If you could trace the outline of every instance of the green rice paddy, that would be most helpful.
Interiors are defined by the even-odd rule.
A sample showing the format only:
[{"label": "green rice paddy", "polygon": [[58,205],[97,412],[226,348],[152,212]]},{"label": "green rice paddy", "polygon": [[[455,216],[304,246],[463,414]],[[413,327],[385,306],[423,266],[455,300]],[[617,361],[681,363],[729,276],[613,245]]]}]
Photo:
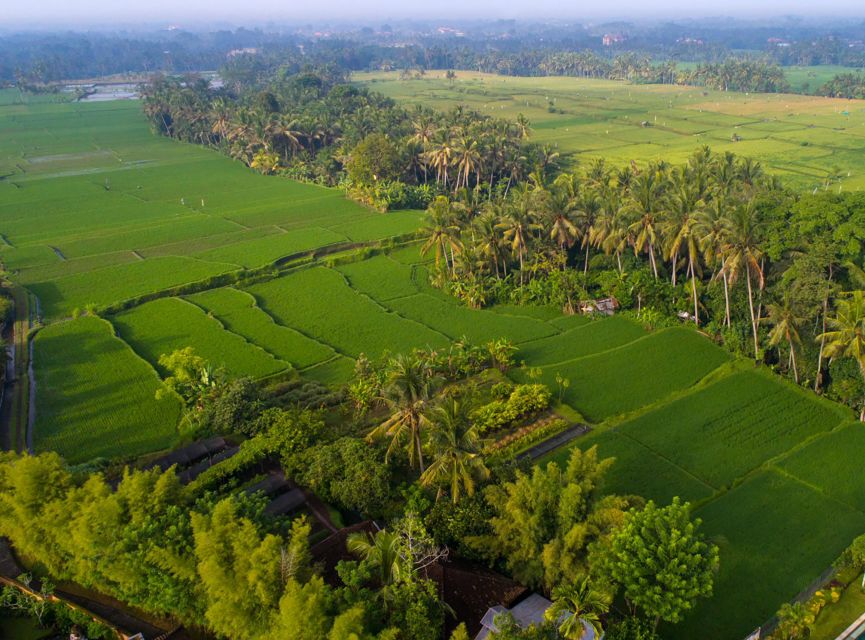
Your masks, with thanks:
[{"label": "green rice paddy", "polygon": [[[741,638],[819,574],[854,536],[865,530],[865,483],[860,481],[858,452],[865,446],[865,429],[842,409],[732,357],[697,332],[685,326],[649,332],[625,316],[595,320],[561,315],[558,309],[502,306],[472,311],[431,287],[417,243],[349,263],[344,256],[180,297],[167,297],[167,290],[229,272],[269,266],[286,256],[414,233],[421,221],[419,211],[378,214],[347,200],[337,191],[257,174],[216,152],[152,136],[135,103],[58,104],[47,101],[20,102],[0,91],[0,258],[12,278],[37,295],[47,325],[35,338],[37,450],[55,449],[76,463],[98,456],[128,456],[164,448],[172,443],[181,408],[176,397],[157,401],[160,355],[187,346],[233,376],[299,375],[333,385],[347,381],[361,352],[371,357],[428,347],[440,348],[464,335],[476,343],[507,336],[517,345],[515,380],[541,379],[594,429],[570,446],[598,445],[602,455],[616,458],[606,489],[668,502],[674,495],[690,501],[721,549],[721,569],[714,594],[681,626],[663,630],[666,638]],[[845,190],[865,186],[858,159],[865,150],[865,105],[799,96],[760,96],[560,78],[510,78],[463,74],[453,88],[442,80],[398,81],[387,75],[362,76],[358,79],[399,99],[422,101],[444,109],[460,103],[506,118],[524,112],[532,122],[536,140],[553,144],[574,161],[603,157],[614,163],[657,158],[680,161],[701,144],[752,155],[796,185],[815,187],[833,164],[851,173],[840,184]],[[64,321],[77,307],[104,307],[159,291],[162,297],[101,319],[86,317]],[[567,446],[547,458],[565,461]],[[556,377],[570,381],[559,390]]]}]

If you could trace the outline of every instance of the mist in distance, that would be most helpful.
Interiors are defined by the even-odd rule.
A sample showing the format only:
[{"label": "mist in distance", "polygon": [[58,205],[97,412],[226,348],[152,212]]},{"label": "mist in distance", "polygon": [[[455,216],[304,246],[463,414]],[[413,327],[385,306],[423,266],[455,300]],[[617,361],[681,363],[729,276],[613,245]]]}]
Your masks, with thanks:
[{"label": "mist in distance", "polygon": [[617,0],[611,3],[585,2],[564,3],[559,0],[533,0],[526,2],[483,0],[444,0],[437,3],[408,2],[397,0],[321,0],[314,2],[302,2],[298,0],[150,0],[146,2],[133,0],[36,0],[29,2],[6,0],[0,10],[0,24],[5,27],[20,26],[51,28],[143,23],[164,24],[179,22],[187,29],[217,24],[243,25],[268,22],[291,24],[319,20],[346,22],[354,20],[366,24],[375,24],[398,19],[518,19],[575,21],[673,19],[717,17],[742,18],[762,18],[793,15],[856,20],[865,18],[865,4],[860,0],[828,0],[818,3],[808,0],[728,0],[722,2],[703,0],[658,0],[650,4],[642,0]]}]

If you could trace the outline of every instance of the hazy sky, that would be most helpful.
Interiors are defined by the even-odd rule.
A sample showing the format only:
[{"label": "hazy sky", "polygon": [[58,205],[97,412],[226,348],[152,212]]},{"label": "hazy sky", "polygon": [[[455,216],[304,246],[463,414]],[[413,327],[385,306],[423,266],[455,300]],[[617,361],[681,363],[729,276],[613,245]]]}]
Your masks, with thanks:
[{"label": "hazy sky", "polygon": [[0,25],[23,24],[52,26],[67,25],[126,23],[145,21],[152,23],[182,22],[185,27],[194,27],[197,18],[206,22],[228,21],[241,25],[269,20],[282,21],[361,18],[374,22],[406,17],[429,18],[558,18],[590,20],[604,18],[686,17],[729,16],[737,17],[791,14],[865,18],[865,2],[861,0],[688,0],[610,0],[603,2],[583,0],[439,0],[435,2],[411,0],[11,0],[0,0]]}]

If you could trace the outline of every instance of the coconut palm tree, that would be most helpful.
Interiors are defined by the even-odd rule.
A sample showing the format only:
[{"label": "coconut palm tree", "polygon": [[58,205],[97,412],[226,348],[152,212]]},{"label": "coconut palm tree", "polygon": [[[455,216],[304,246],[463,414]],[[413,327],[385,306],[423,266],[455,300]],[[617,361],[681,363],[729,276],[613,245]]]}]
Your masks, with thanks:
[{"label": "coconut palm tree", "polygon": [[722,270],[728,277],[732,286],[744,272],[748,295],[754,346],[755,358],[759,360],[758,327],[758,320],[755,313],[753,297],[753,278],[757,279],[758,286],[762,290],[764,283],[764,276],[761,266],[763,251],[761,247],[761,225],[752,202],[735,209],[731,219],[731,230],[729,238],[724,248],[724,261]]},{"label": "coconut palm tree", "polygon": [[476,242],[481,253],[493,262],[496,278],[500,276],[499,262],[501,262],[504,274],[507,275],[507,263],[505,259],[501,235],[497,226],[500,219],[499,215],[503,209],[499,203],[488,202],[482,214],[473,220]]},{"label": "coconut palm tree", "polygon": [[402,540],[397,533],[392,533],[386,530],[380,530],[373,536],[366,532],[354,532],[347,537],[346,544],[348,551],[362,559],[377,570],[380,585],[385,586],[398,582],[406,576],[408,572],[401,551]]},{"label": "coconut palm tree", "polygon": [[728,275],[722,268],[725,248],[729,243],[732,232],[732,227],[728,212],[727,200],[719,194],[710,202],[709,206],[697,213],[694,233],[698,236],[704,260],[706,264],[718,269],[712,277],[719,275],[723,281],[725,300],[725,325],[731,326]]},{"label": "coconut palm tree", "polygon": [[545,613],[546,620],[557,625],[559,634],[567,640],[579,640],[584,636],[586,627],[592,629],[596,638],[602,637],[603,633],[601,618],[609,609],[612,599],[608,593],[594,589],[589,582],[589,577],[585,577],[571,585],[561,585],[553,589],[553,603]]},{"label": "coconut palm tree", "polygon": [[691,278],[695,325],[699,325],[698,299],[696,285],[697,273],[700,269],[700,240],[696,227],[698,227],[698,210],[702,203],[696,186],[690,182],[684,172],[678,172],[675,181],[675,189],[670,199],[670,209],[666,227],[668,257],[672,266],[672,284],[676,285],[677,263],[680,252],[686,253],[688,260],[688,274]]},{"label": "coconut palm tree", "polygon": [[773,326],[768,338],[770,346],[776,347],[782,342],[786,342],[789,348],[789,357],[795,380],[798,384],[799,380],[796,357],[796,345],[801,344],[798,328],[803,320],[795,308],[788,293],[785,294],[782,302],[769,304],[767,308],[768,315],[764,320]]},{"label": "coconut palm tree", "polygon": [[422,448],[423,444],[423,432],[429,423],[426,414],[428,406],[438,384],[438,379],[430,376],[426,367],[415,358],[401,354],[391,360],[381,398],[390,411],[390,417],[370,432],[368,438],[372,440],[386,437],[390,439],[386,454],[386,461],[397,450],[402,448],[406,449],[410,466],[419,468],[421,474],[425,471]]},{"label": "coconut palm tree", "polygon": [[[456,223],[456,212],[452,202],[445,196],[438,196],[429,206],[427,212],[427,222],[421,232],[428,238],[421,248],[421,255],[425,256],[433,248],[435,252],[435,263],[437,268],[443,255],[444,256],[445,266],[453,272],[455,268],[454,254],[460,252],[462,247],[460,240],[460,228]],[[450,253],[450,263],[448,259],[448,253]]]},{"label": "coconut palm tree", "polygon": [[642,252],[648,253],[654,277],[658,279],[658,273],[655,254],[655,249],[658,239],[657,220],[661,204],[662,188],[657,171],[647,170],[642,172],[632,180],[629,190],[629,212],[636,216],[636,221],[631,224],[629,230],[633,237],[633,243],[635,254]]},{"label": "coconut palm tree", "polygon": [[513,253],[518,256],[520,267],[520,284],[524,284],[524,263],[528,248],[528,244],[531,232],[541,228],[536,222],[535,197],[533,192],[523,188],[516,196],[507,210],[503,219],[497,226],[503,231],[505,239],[509,241]]},{"label": "coconut palm tree", "polygon": [[420,478],[421,485],[438,487],[436,500],[440,499],[447,486],[454,504],[458,502],[464,493],[470,496],[474,494],[477,480],[485,480],[490,474],[479,453],[480,445],[477,430],[470,420],[470,404],[457,398],[451,397],[433,410],[430,416],[430,427],[429,448],[434,460]]},{"label": "coconut palm tree", "polygon": [[[831,330],[819,335],[818,339],[825,341],[825,352],[830,358],[839,357],[852,357],[858,364],[861,374],[865,379],[865,291],[853,291],[848,298],[838,300],[835,314],[827,319],[827,323]],[[865,422],[865,402],[860,413],[860,420]]]}]

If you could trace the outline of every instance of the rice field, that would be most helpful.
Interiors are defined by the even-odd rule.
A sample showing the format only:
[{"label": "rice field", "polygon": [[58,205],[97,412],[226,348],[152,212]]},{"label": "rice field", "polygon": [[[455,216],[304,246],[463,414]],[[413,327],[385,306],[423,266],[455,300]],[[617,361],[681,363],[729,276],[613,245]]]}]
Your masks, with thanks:
[{"label": "rice field", "polygon": [[261,378],[286,369],[290,365],[227,329],[217,320],[192,303],[178,298],[163,298],[142,305],[119,314],[112,319],[119,335],[162,374],[168,373],[158,365],[159,356],[192,346],[196,353],[215,367],[223,367],[231,377],[246,377]]},{"label": "rice field", "polygon": [[[400,80],[397,72],[354,73],[353,81],[407,103],[419,103],[445,110],[462,104],[487,115],[513,120],[521,112],[531,121],[534,141],[552,145],[567,160],[583,164],[600,157],[615,165],[661,159],[674,163],[683,161],[699,146],[710,145],[714,151],[754,157],[792,186],[810,189],[821,186],[827,173],[836,165],[845,176],[838,188],[857,190],[865,188],[865,174],[858,159],[865,150],[865,102],[786,94],[753,94],[713,91],[692,87],[657,85],[632,85],[625,82],[558,77],[511,77],[458,71],[456,83],[447,81],[443,72],[431,72],[417,80]],[[806,82],[814,88],[829,78],[824,68],[791,70],[790,83],[800,87]]]},{"label": "rice field", "polygon": [[[427,260],[414,244],[351,263],[327,258],[270,279],[144,303],[103,320],[87,317],[62,322],[76,307],[104,306],[232,271],[266,266],[283,257],[328,246],[414,234],[423,215],[414,211],[378,214],[347,200],[337,191],[257,174],[216,152],[152,136],[134,103],[55,104],[48,100],[22,104],[0,91],[0,259],[12,278],[36,294],[49,325],[36,336],[37,413],[36,448],[58,450],[76,463],[97,456],[127,456],[162,448],[172,442],[180,411],[178,399],[157,400],[160,355],[188,346],[232,376],[264,377],[294,369],[307,378],[338,385],[349,379],[361,352],[373,358],[423,347],[439,348],[464,336],[476,343],[508,336],[518,347],[512,378],[524,382],[536,374],[595,430],[570,446],[599,446],[602,455],[616,457],[606,490],[638,494],[666,503],[676,495],[690,501],[723,552],[716,592],[684,625],[664,630],[665,638],[741,638],[822,571],[852,537],[865,530],[865,484],[860,481],[858,453],[865,444],[865,429],[839,408],[732,358],[697,332],[685,326],[650,332],[625,316],[595,320],[561,315],[558,309],[504,306],[472,311],[429,285]],[[600,156],[613,163],[653,159],[682,160],[701,144],[752,155],[796,185],[812,187],[834,164],[849,172],[840,188],[865,187],[858,172],[865,146],[865,104],[795,96],[760,96],[560,78],[508,78],[463,73],[453,88],[440,78],[401,82],[388,75],[361,75],[356,79],[400,99],[446,108],[462,103],[508,119],[524,112],[532,122],[535,140],[556,145],[568,159],[581,162]],[[567,460],[567,446],[546,459]],[[568,379],[568,389],[558,389],[556,377]]]},{"label": "rice field", "polygon": [[34,366],[38,402],[33,442],[36,451],[56,450],[73,464],[97,457],[129,457],[170,446],[176,435],[175,428],[181,412],[180,400],[171,394],[157,400],[155,394],[163,385],[151,367],[134,353],[126,343],[114,336],[111,324],[98,318],[84,317],[75,320],[54,324],[43,329],[36,335],[34,349]]},{"label": "rice field", "polygon": [[336,354],[332,349],[308,337],[289,327],[277,324],[268,314],[258,307],[254,297],[248,293],[234,288],[219,288],[186,297],[216,319],[228,330],[243,337],[251,343],[260,347],[278,359],[288,363],[300,370],[335,358]]},{"label": "rice field", "polygon": [[43,314],[50,319],[66,318],[76,308],[91,304],[102,306],[231,271],[265,266],[283,257],[337,243],[372,241],[416,232],[422,213],[410,211],[382,215],[346,199],[341,191],[260,175],[215,151],[152,135],[136,101],[65,104],[36,100],[20,105],[8,91],[0,104],[0,259],[8,270],[40,298]]},{"label": "rice field", "polygon": [[[619,347],[591,355],[542,366],[540,380],[553,389],[557,388],[556,375],[569,380],[570,386],[563,393],[564,401],[576,409],[591,422],[599,422],[614,416],[634,411],[692,386],[730,358],[728,354],[691,329],[683,328],[672,328],[658,331]],[[522,381],[527,380],[525,371],[518,371],[517,376]]]}]

